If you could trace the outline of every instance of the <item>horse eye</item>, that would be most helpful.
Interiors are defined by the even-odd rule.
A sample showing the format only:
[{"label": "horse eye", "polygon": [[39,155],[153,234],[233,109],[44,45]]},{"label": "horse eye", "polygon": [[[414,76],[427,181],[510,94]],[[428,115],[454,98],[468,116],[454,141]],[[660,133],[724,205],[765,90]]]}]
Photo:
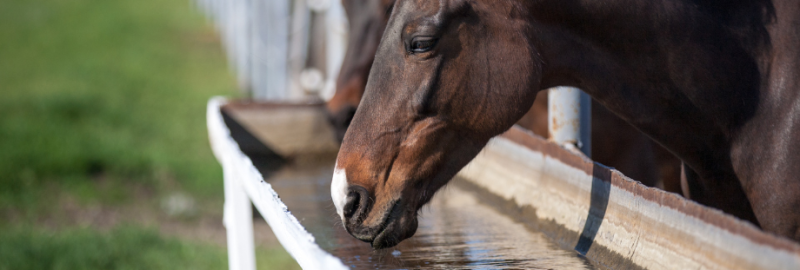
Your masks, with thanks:
[{"label": "horse eye", "polygon": [[431,38],[416,38],[412,40],[410,47],[410,51],[414,53],[418,53],[427,52],[433,49],[437,42],[437,39]]}]

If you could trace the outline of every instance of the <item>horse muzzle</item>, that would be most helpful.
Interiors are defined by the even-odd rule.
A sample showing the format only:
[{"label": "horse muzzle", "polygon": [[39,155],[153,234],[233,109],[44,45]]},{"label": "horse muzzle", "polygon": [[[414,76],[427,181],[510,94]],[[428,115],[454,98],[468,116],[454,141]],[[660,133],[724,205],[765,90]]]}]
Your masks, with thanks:
[{"label": "horse muzzle", "polygon": [[360,240],[371,244],[374,249],[379,249],[391,247],[396,245],[400,242],[414,235],[418,226],[416,214],[416,211],[406,211],[402,200],[397,200],[392,203],[390,207],[385,207],[381,213],[373,213],[381,216],[375,225],[368,225],[364,223],[372,209],[372,202],[366,189],[362,187],[354,186],[350,186],[343,212],[344,216],[344,226],[348,233]]}]

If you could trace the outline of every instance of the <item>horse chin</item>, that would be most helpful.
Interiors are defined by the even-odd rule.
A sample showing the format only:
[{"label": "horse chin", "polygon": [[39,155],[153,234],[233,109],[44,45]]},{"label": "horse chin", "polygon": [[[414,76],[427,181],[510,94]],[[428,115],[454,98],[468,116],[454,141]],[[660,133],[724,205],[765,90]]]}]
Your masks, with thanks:
[{"label": "horse chin", "polygon": [[417,219],[418,218],[414,217],[407,220],[407,222],[402,222],[403,219],[390,221],[385,227],[384,230],[379,233],[371,243],[371,246],[375,249],[389,248],[395,246],[404,240],[414,235],[418,226]]},{"label": "horse chin", "polygon": [[371,246],[375,249],[380,249],[392,247],[398,244],[402,241],[414,235],[418,226],[416,211],[404,211],[405,207],[398,201],[393,207],[390,213],[384,223],[383,228],[374,238],[371,242]]},{"label": "horse chin", "polygon": [[402,201],[396,201],[390,210],[386,212],[382,222],[377,226],[364,226],[360,224],[350,224],[350,226],[346,226],[347,230],[351,235],[360,240],[369,243],[375,250],[392,247],[398,244],[402,241],[414,235],[418,226],[416,211],[405,211],[406,207],[402,203]]}]

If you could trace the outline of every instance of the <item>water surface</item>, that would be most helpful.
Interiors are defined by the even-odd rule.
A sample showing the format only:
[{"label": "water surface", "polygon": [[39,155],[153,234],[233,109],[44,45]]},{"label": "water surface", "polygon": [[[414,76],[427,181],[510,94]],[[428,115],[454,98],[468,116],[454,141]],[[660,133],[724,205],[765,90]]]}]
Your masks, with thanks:
[{"label": "water surface", "polygon": [[395,247],[376,251],[367,243],[355,239],[344,230],[330,198],[330,184],[333,168],[333,159],[309,162],[297,162],[273,171],[264,168],[262,172],[289,209],[315,238],[321,247],[341,259],[348,266],[359,269],[590,269],[594,268],[587,260],[573,251],[560,249],[541,233],[529,230],[525,226],[481,203],[471,194],[454,186],[447,186],[434,197],[430,204],[423,209],[416,234]]}]

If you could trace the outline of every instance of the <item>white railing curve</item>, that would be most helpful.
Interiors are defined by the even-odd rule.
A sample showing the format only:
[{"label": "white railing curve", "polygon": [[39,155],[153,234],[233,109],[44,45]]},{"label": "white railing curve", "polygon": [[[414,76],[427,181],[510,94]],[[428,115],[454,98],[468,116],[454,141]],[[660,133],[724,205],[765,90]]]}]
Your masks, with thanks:
[{"label": "white railing curve", "polygon": [[222,164],[224,175],[225,201],[223,222],[226,228],[229,260],[229,268],[233,270],[256,270],[253,231],[253,226],[251,202],[268,223],[279,241],[289,254],[294,258],[303,269],[347,269],[340,259],[323,250],[317,245],[313,236],[308,232],[304,228],[281,200],[270,184],[264,181],[263,177],[250,160],[240,149],[238,145],[230,135],[230,131],[224,122],[220,109],[226,102],[225,98],[215,97],[208,102],[207,109],[207,121],[210,143],[217,159]]}]

